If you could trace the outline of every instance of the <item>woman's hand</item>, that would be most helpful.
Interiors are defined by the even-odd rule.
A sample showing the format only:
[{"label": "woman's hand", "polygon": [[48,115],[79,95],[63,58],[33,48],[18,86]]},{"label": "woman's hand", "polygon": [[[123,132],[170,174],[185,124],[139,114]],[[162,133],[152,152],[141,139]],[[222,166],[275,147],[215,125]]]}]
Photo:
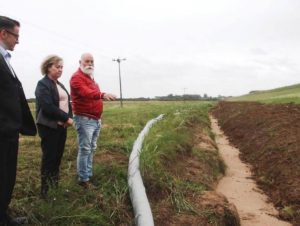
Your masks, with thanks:
[{"label": "woman's hand", "polygon": [[64,124],[65,129],[66,128],[73,125],[73,119],[72,118],[68,118],[68,119]]}]

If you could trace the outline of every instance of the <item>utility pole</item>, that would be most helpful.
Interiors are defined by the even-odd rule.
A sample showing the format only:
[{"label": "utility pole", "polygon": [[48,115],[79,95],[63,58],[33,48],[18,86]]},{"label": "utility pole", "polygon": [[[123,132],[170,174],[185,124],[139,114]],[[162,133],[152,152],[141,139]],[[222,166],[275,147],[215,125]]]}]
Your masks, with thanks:
[{"label": "utility pole", "polygon": [[112,59],[112,61],[116,61],[118,63],[119,71],[119,78],[120,94],[120,105],[122,109],[123,106],[122,91],[121,75],[121,71],[120,66],[121,61],[125,61],[127,59],[125,58],[121,59],[120,57],[116,59]]}]

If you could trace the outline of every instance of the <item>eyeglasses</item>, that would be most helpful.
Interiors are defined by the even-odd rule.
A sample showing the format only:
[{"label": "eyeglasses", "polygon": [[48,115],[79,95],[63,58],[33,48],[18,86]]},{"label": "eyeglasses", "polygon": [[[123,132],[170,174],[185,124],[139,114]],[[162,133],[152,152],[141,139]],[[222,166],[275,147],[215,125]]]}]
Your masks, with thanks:
[{"label": "eyeglasses", "polygon": [[17,41],[19,38],[19,34],[17,34],[11,31],[7,30],[5,30],[6,32],[14,36],[16,39]]}]

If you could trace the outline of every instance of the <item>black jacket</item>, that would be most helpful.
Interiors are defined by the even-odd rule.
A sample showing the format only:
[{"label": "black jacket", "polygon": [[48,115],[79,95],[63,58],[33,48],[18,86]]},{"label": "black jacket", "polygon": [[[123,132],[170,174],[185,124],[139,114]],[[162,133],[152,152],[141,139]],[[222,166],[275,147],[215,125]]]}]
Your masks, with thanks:
[{"label": "black jacket", "polygon": [[14,77],[5,60],[0,53],[0,138],[11,137],[15,137],[20,133],[24,135],[36,135],[36,129],[34,121],[27,102],[22,85],[18,78]]},{"label": "black jacket", "polygon": [[70,100],[70,96],[68,92],[64,86],[59,82],[58,83],[66,92],[68,96],[69,113],[67,113],[59,108],[59,96],[57,88],[56,83],[50,79],[45,75],[43,79],[38,82],[35,92],[36,100],[36,119],[37,119],[36,123],[42,125],[52,128],[57,129],[57,121],[67,122],[68,118],[72,117],[72,110]]}]

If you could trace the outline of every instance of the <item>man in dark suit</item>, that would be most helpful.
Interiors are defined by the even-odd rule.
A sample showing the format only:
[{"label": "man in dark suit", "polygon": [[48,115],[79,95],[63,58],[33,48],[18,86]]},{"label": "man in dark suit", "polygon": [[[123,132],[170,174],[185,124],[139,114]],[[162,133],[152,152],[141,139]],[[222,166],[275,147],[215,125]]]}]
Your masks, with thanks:
[{"label": "man in dark suit", "polygon": [[22,225],[26,219],[22,218],[17,218],[13,219],[8,215],[7,210],[10,202],[16,179],[17,158],[18,150],[19,133],[26,135],[36,135],[36,129],[22,86],[15,73],[10,63],[10,53],[6,50],[13,51],[16,44],[18,43],[20,23],[17,21],[0,15],[0,226],[11,226]]}]

